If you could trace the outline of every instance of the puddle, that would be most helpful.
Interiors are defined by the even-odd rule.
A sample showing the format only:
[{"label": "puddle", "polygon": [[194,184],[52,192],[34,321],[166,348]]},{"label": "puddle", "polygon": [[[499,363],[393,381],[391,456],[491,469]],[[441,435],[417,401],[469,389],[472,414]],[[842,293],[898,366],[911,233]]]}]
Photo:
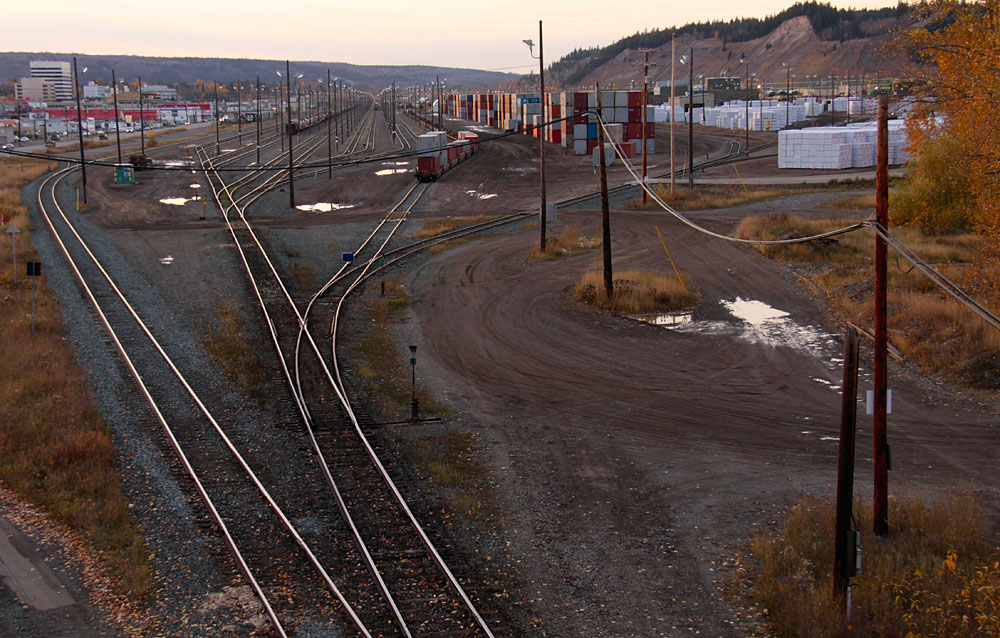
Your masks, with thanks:
[{"label": "puddle", "polygon": [[524,174],[538,171],[538,169],[534,167],[504,167],[502,170],[506,172],[512,172],[522,174]]},{"label": "puddle", "polygon": [[336,210],[349,209],[354,207],[354,205],[350,205],[333,203],[325,203],[321,202],[321,203],[302,205],[295,206],[297,209],[307,212],[330,212]]},{"label": "puddle", "polygon": [[497,194],[493,193],[480,193],[474,190],[467,190],[466,193],[472,197],[475,197],[481,200],[485,200],[497,197]]},{"label": "puddle", "polygon": [[384,166],[409,166],[411,162],[405,161],[397,161],[395,162],[382,162],[381,165]]},{"label": "puddle", "polygon": [[401,169],[383,169],[375,172],[375,176],[384,176],[404,173],[408,173],[410,169],[405,168]]},{"label": "puddle", "polygon": [[[725,321],[694,321],[692,313],[666,313],[631,315],[634,319],[679,332],[724,336],[732,336],[751,342],[765,345],[790,347],[823,355],[836,341],[835,336],[808,325],[800,325],[791,320],[789,313],[759,301],[737,297],[734,301],[721,301],[722,306],[739,322],[734,323]],[[816,382],[831,384],[816,378]]]},{"label": "puddle", "polygon": [[167,255],[169,256],[164,257],[159,260],[161,264],[168,265],[172,264],[174,260],[174,259],[171,255]]},{"label": "puddle", "polygon": [[163,160],[163,165],[167,167],[189,167],[193,164],[191,162],[182,160]]},{"label": "puddle", "polygon": [[197,196],[188,198],[182,197],[167,198],[161,199],[160,198],[159,202],[165,204],[171,205],[182,206],[189,202],[194,201],[200,200],[201,198]]},{"label": "puddle", "polygon": [[822,441],[840,441],[839,437],[824,436],[819,438]]},{"label": "puddle", "polygon": [[201,188],[201,185],[199,184],[191,184],[189,187],[193,189],[196,189]]}]

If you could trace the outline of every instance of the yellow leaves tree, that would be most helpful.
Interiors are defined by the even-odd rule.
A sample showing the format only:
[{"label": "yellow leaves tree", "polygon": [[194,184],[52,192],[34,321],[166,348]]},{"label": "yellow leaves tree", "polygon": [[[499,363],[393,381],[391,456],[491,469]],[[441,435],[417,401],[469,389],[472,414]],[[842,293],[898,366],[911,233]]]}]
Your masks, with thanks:
[{"label": "yellow leaves tree", "polygon": [[[925,168],[936,173],[943,186],[953,187],[957,178],[967,187],[976,206],[969,217],[976,229],[1000,238],[1000,131],[1000,0],[985,0],[969,3],[952,0],[933,0],[919,8],[923,13],[923,28],[913,30],[899,37],[895,44],[914,63],[908,74],[916,79],[920,98],[910,127],[917,157],[916,165],[918,176],[925,180],[929,177],[926,171],[920,176],[920,147],[923,143],[945,145],[958,152],[949,153],[948,162]],[[934,120],[935,116],[943,116],[939,123]]]}]

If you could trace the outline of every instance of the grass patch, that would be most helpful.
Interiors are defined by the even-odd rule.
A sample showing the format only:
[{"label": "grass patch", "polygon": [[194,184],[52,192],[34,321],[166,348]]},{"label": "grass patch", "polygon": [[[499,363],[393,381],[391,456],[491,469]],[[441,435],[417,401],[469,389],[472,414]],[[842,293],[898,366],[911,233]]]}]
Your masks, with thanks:
[{"label": "grass patch", "polygon": [[921,498],[889,499],[890,537],[878,538],[872,532],[871,505],[858,502],[854,509],[862,539],[864,561],[862,574],[853,579],[852,623],[847,626],[832,601],[834,502],[808,499],[792,509],[781,536],[758,538],[752,541],[750,558],[737,573],[737,582],[750,600],[765,610],[765,617],[778,636],[820,638],[864,636],[936,636],[964,637],[1000,635],[1000,559],[996,546],[987,541],[987,521],[984,509],[971,495],[955,492],[931,504]]},{"label": "grass patch", "polygon": [[682,274],[684,285],[675,276],[653,272],[627,271],[615,274],[613,282],[614,297],[609,299],[606,295],[603,283],[603,276],[589,270],[581,276],[576,285],[574,295],[577,300],[609,310],[628,313],[653,312],[667,312],[693,307],[700,302],[701,294],[691,283],[689,278]]},{"label": "grass patch", "polygon": [[577,227],[573,225],[568,225],[563,228],[558,237],[553,238],[548,237],[546,241],[546,248],[544,252],[536,248],[532,250],[529,257],[530,261],[543,261],[578,255],[586,250],[598,247],[598,237],[582,237]]},{"label": "grass patch", "polygon": [[[385,279],[385,297],[380,296],[373,299],[367,305],[368,328],[356,347],[358,355],[358,375],[364,381],[376,407],[384,421],[406,420],[410,414],[411,388],[411,371],[407,360],[401,357],[400,352],[390,328],[391,324],[408,305],[409,293],[398,279]],[[447,416],[449,411],[418,383],[416,393],[422,416]]]},{"label": "grass patch", "polygon": [[267,391],[263,364],[258,355],[258,347],[245,329],[236,311],[231,305],[221,303],[216,305],[218,324],[211,331],[208,337],[202,344],[206,351],[222,364],[226,377],[245,395],[262,403],[267,402],[269,395]]},{"label": "grass patch", "polygon": [[876,197],[874,192],[865,194],[845,197],[828,202],[825,206],[831,208],[839,210],[848,211],[874,210],[876,206]]},{"label": "grass patch", "polygon": [[[669,185],[657,184],[654,189],[658,196],[674,209],[684,211],[725,208],[812,191],[811,189],[797,188],[753,187],[744,188],[740,185],[728,185],[708,186],[694,189],[678,188],[671,195]],[[644,207],[640,198],[625,202],[624,208],[630,210],[661,210],[660,205],[650,197]]]},{"label": "grass patch", "polygon": [[53,162],[19,159],[0,159],[0,214],[8,215],[21,232],[16,242],[18,271],[14,281],[10,250],[0,251],[0,293],[5,301],[0,308],[0,445],[0,482],[53,514],[56,519],[81,535],[95,548],[122,593],[141,598],[153,588],[151,566],[122,495],[115,450],[102,416],[91,403],[84,377],[66,343],[60,310],[45,283],[45,275],[39,278],[36,303],[36,334],[30,335],[31,286],[22,270],[24,262],[39,259],[31,241],[31,227],[20,194],[25,184],[57,167]]},{"label": "grass patch", "polygon": [[[888,279],[889,337],[892,344],[925,370],[942,373],[983,389],[1000,389],[1000,334],[974,314],[948,296],[890,248]],[[870,330],[873,324],[873,267],[874,235],[863,230],[815,242],[757,247],[765,256],[794,265],[807,265],[804,276],[825,292],[834,312],[842,318]],[[1000,308],[1000,302],[995,289],[981,283],[1000,279],[1000,267],[981,260],[989,249],[988,239],[969,233],[934,235],[915,227],[895,227],[893,233],[920,256],[948,277],[978,297],[978,301],[993,309]],[[809,220],[793,215],[776,214],[744,219],[737,230],[737,236],[748,239],[773,239],[801,237],[852,224],[852,220]]]},{"label": "grass patch", "polygon": [[457,217],[429,220],[412,236],[417,239],[427,239],[471,225],[485,222],[497,218],[498,216],[481,215],[477,216]]},{"label": "grass patch", "polygon": [[314,288],[316,271],[313,267],[292,261],[292,270],[294,278],[301,292]]}]

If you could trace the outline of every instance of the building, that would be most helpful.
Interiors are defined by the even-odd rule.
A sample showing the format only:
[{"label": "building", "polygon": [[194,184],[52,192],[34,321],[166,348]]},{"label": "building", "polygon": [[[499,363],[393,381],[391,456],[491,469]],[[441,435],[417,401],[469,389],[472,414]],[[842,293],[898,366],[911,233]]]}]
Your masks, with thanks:
[{"label": "building", "polygon": [[108,86],[98,85],[94,81],[90,81],[88,84],[83,86],[82,98],[87,99],[97,99],[112,98],[112,88]]},{"label": "building", "polygon": [[53,101],[58,101],[57,90],[56,84],[46,79],[30,77],[32,78],[19,78],[15,85],[15,100],[42,103]]},{"label": "building", "polygon": [[163,85],[144,84],[142,88],[144,98],[152,99],[175,100],[177,99],[176,89]]},{"label": "building", "polygon": [[31,78],[37,78],[51,82],[54,86],[55,99],[61,101],[68,101],[74,98],[72,67],[69,62],[51,61],[30,61]]}]

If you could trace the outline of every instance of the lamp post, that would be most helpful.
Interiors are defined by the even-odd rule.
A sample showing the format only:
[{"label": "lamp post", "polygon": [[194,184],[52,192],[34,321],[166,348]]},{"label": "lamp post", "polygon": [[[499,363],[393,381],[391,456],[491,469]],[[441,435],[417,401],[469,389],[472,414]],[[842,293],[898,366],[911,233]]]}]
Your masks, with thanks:
[{"label": "lamp post", "polygon": [[260,142],[261,124],[260,101],[260,85],[259,74],[255,81],[255,108],[256,130],[256,163],[260,165]]},{"label": "lamp post", "polygon": [[220,134],[219,121],[220,117],[219,113],[218,96],[218,84],[215,80],[214,85],[215,116],[216,122],[216,155],[220,155]]},{"label": "lamp post", "polygon": [[683,64],[688,65],[689,69],[689,98],[688,121],[689,152],[688,165],[688,186],[690,190],[694,190],[693,167],[693,98],[694,86],[693,82],[694,78],[693,67],[693,45],[688,55],[682,56],[679,61]]},{"label": "lamp post", "polygon": [[140,126],[141,148],[141,155],[145,155],[144,130],[144,115],[143,96],[141,76],[137,76],[138,84],[139,97],[140,111]]},{"label": "lamp post", "polygon": [[294,186],[293,159],[293,144],[291,120],[290,87],[290,62],[286,59],[286,70],[285,77],[287,86],[288,102],[288,137],[288,167],[290,208],[295,209]]},{"label": "lamp post", "polygon": [[785,126],[788,127],[790,123],[789,121],[790,109],[790,80],[791,76],[790,71],[791,67],[786,63],[782,61],[782,65],[786,70],[786,92],[785,96],[786,100],[786,122]]},{"label": "lamp post", "polygon": [[540,252],[545,253],[547,242],[546,233],[546,166],[544,123],[545,116],[544,111],[545,90],[544,82],[543,41],[542,20],[539,20],[539,56],[533,56],[533,48],[534,44],[531,39],[522,41],[529,47],[529,56],[539,59],[539,101],[541,114],[540,118],[543,122],[543,128],[538,132],[539,138],[540,173],[540,212],[539,217],[540,239]]},{"label": "lamp post", "polygon": [[642,132],[641,136],[642,152],[642,202],[644,207],[647,203],[648,199],[648,195],[645,187],[647,183],[648,162],[647,143],[647,110],[649,90],[648,80],[649,58],[650,49],[642,49],[644,54],[643,71],[643,90],[641,102],[641,120]]},{"label": "lamp post", "polygon": [[327,73],[326,85],[327,91],[327,112],[328,146],[328,179],[332,178],[332,119],[331,96],[331,85],[330,71],[328,68]]},{"label": "lamp post", "polygon": [[115,119],[116,137],[117,151],[118,163],[122,164],[122,158],[120,138],[120,129],[118,120],[119,116],[119,113],[117,97],[117,84],[115,70],[112,68],[112,82]]},{"label": "lamp post", "polygon": [[[74,87],[76,96],[77,108],[78,135],[80,151],[81,165],[82,203],[87,205],[87,189],[86,166],[85,154],[82,131],[82,109],[80,95],[80,79],[77,70],[77,63],[75,55],[73,59],[74,75]],[[83,73],[87,72],[87,67],[84,67]]]},{"label": "lamp post", "polygon": [[237,89],[238,103],[237,105],[238,109],[238,146],[242,148],[242,116],[241,107],[242,103],[241,92],[241,82],[238,82],[235,88]]},{"label": "lamp post", "polygon": [[745,136],[746,155],[749,155],[750,151],[749,140],[749,107],[750,87],[749,64],[748,60],[742,53],[739,62],[745,65],[746,81],[745,108],[745,127],[746,131]]}]

